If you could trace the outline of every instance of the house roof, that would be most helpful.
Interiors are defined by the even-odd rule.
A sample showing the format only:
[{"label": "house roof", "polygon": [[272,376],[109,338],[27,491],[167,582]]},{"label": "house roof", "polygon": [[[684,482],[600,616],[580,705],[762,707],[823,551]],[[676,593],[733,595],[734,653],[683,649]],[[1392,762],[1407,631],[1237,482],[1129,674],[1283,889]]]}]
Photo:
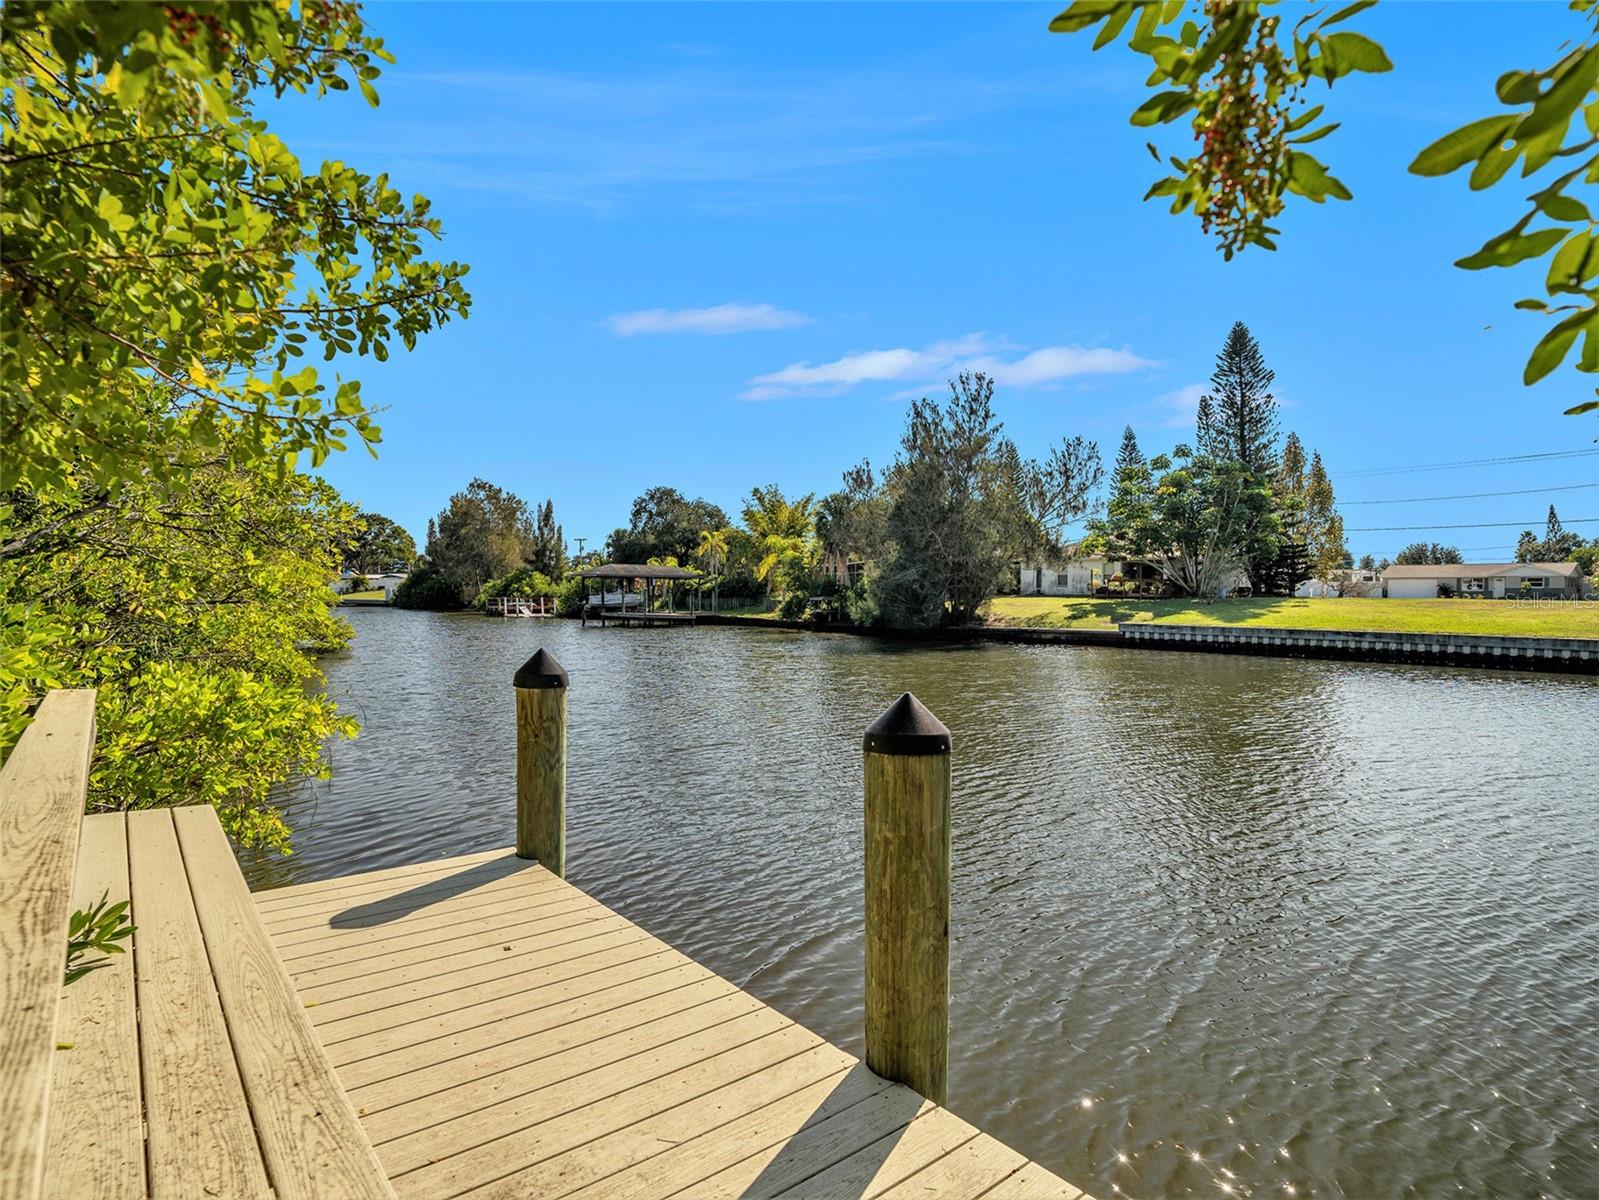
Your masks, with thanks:
[{"label": "house roof", "polygon": [[642,564],[608,563],[600,566],[577,570],[573,573],[584,579],[594,578],[605,579],[689,580],[703,578],[702,573],[681,567]]},{"label": "house roof", "polygon": [[1392,565],[1382,572],[1383,579],[1404,578],[1472,578],[1521,573],[1538,573],[1572,578],[1582,575],[1581,567],[1576,562],[1546,563],[1472,563],[1405,565]]}]

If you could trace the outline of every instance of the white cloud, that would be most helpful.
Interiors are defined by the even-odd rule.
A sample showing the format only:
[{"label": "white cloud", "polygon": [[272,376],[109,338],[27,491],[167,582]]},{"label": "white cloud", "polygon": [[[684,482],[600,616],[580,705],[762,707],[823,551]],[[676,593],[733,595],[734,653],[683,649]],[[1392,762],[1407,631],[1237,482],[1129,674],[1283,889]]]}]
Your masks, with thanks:
[{"label": "white cloud", "polygon": [[[1126,350],[1062,345],[1043,347],[1012,358],[1004,355],[1024,348],[981,332],[939,342],[920,350],[898,348],[857,352],[820,365],[802,361],[752,379],[743,395],[745,399],[760,400],[792,396],[837,394],[861,384],[911,380],[936,380],[967,370],[985,372],[1000,386],[1020,388],[1048,387],[1076,377],[1128,373],[1157,365]],[[935,385],[895,393],[895,398],[918,394]]]},{"label": "white cloud", "polygon": [[810,317],[768,304],[747,304],[731,303],[706,308],[669,310],[655,309],[613,314],[606,322],[615,334],[625,337],[640,334],[687,333],[718,334],[789,328],[810,323]]},{"label": "white cloud", "polygon": [[1167,428],[1190,426],[1194,423],[1200,398],[1208,390],[1203,383],[1192,383],[1158,397],[1158,402],[1168,409],[1168,417],[1164,423]]}]

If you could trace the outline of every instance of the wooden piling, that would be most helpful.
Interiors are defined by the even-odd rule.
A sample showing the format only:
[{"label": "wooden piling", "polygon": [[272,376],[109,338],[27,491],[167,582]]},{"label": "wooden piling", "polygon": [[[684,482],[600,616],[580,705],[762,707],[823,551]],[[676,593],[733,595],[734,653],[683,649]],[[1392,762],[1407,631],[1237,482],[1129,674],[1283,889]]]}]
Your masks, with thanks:
[{"label": "wooden piling", "polygon": [[516,692],[517,749],[517,817],[516,856],[534,860],[558,876],[564,877],[566,844],[565,827],[567,694],[568,675],[555,658],[541,648],[516,672],[513,682]]},{"label": "wooden piling", "polygon": [[907,692],[867,729],[864,740],[865,792],[865,1062],[876,1073],[905,1084],[937,1103],[946,1102],[948,1064],[950,864],[950,732],[914,696]]}]

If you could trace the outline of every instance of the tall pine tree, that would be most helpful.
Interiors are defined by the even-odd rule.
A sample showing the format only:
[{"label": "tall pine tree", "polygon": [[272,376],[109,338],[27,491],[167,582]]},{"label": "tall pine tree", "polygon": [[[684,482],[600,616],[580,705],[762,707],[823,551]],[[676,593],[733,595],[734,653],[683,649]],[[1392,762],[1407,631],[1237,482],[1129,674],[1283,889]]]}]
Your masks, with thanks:
[{"label": "tall pine tree", "polygon": [[1115,471],[1119,474],[1125,470],[1145,466],[1145,459],[1140,449],[1133,429],[1130,424],[1125,427],[1121,444],[1115,462]]},{"label": "tall pine tree", "polygon": [[1239,462],[1250,472],[1267,476],[1276,470],[1278,429],[1277,404],[1270,390],[1275,374],[1266,364],[1260,346],[1242,320],[1234,324],[1218,356],[1209,396],[1216,443],[1214,453]]},{"label": "tall pine tree", "polygon": [[1205,394],[1200,397],[1196,413],[1196,438],[1195,447],[1200,454],[1216,456],[1218,449],[1218,435],[1214,402],[1209,394]]},{"label": "tall pine tree", "polygon": [[[1197,425],[1200,454],[1221,464],[1232,464],[1247,488],[1276,489],[1279,463],[1277,404],[1270,390],[1274,376],[1249,328],[1240,320],[1232,326],[1216,361],[1209,392],[1201,397]],[[1277,563],[1282,515],[1275,503],[1261,525],[1245,530],[1240,544],[1252,547],[1239,562],[1255,591],[1280,591],[1282,571]],[[1297,574],[1300,568],[1295,566],[1288,573]]]},{"label": "tall pine tree", "polygon": [[564,575],[567,565],[566,547],[561,526],[555,520],[552,501],[547,499],[537,510],[533,544],[526,563],[551,579],[559,581]]}]

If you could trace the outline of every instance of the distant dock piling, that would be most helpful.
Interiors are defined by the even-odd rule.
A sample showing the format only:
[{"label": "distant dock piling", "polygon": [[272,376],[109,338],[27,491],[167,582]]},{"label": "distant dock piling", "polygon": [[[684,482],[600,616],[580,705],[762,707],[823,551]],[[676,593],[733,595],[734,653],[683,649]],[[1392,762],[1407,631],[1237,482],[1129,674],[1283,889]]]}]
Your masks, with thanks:
[{"label": "distant dock piling", "polygon": [[946,1099],[948,1077],[951,739],[949,730],[910,693],[905,693],[866,731],[864,739],[865,883],[865,1062],[877,1074],[905,1084],[941,1105]]},{"label": "distant dock piling", "polygon": [[554,874],[564,878],[566,846],[565,812],[567,755],[566,744],[568,675],[553,655],[540,648],[516,673],[513,679],[516,697],[517,759],[517,813],[516,856],[537,861]]}]

